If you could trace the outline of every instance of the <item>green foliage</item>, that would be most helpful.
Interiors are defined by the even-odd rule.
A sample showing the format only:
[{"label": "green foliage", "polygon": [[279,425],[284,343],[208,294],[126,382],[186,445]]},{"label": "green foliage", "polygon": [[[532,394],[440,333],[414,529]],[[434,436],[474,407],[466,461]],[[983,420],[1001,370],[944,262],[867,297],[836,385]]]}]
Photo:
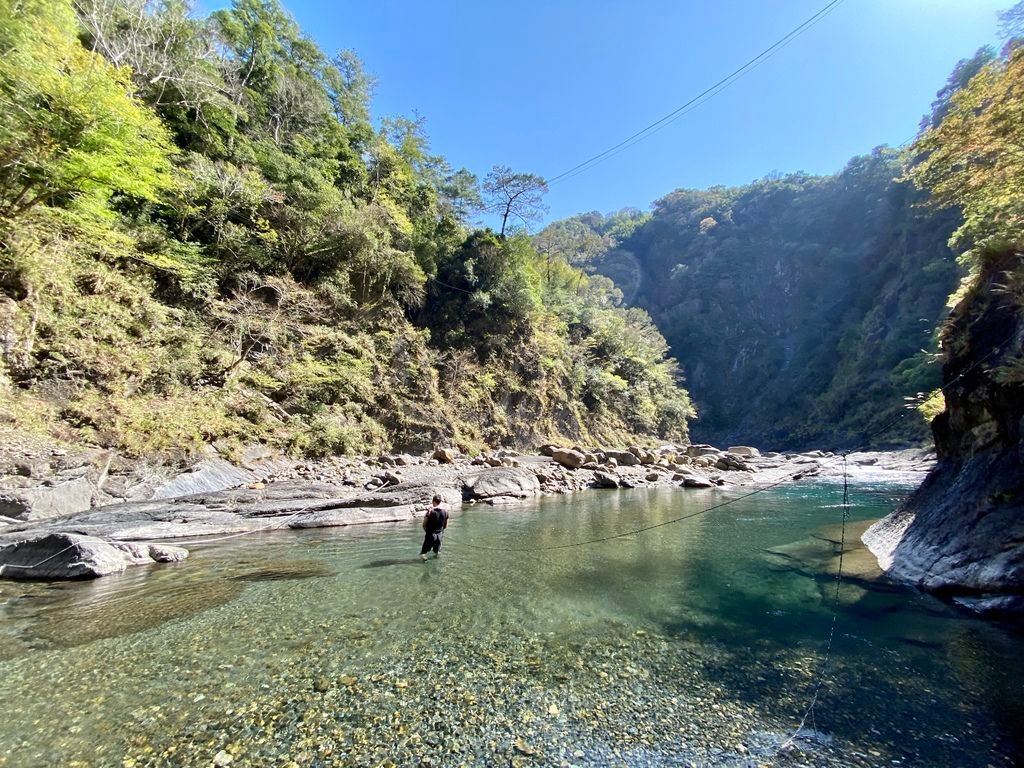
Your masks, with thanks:
[{"label": "green foliage", "polygon": [[543,203],[543,196],[549,188],[543,178],[533,174],[515,172],[506,166],[495,166],[484,181],[483,188],[485,194],[484,210],[501,218],[500,237],[512,232],[519,226],[527,228],[541,220],[546,209]]},{"label": "green foliage", "polygon": [[0,192],[0,216],[7,227],[41,204],[64,206],[96,216],[107,215],[110,199],[115,193],[151,201],[170,184],[168,157],[172,152],[166,132],[158,120],[132,97],[126,75],[83,47],[77,41],[75,16],[67,5],[46,0],[3,0],[0,4]]},{"label": "green foliage", "polygon": [[907,174],[915,184],[930,191],[933,204],[939,207],[956,207],[962,211],[963,222],[950,239],[953,248],[966,248],[965,258],[979,260],[986,253],[998,253],[1024,247],[1024,162],[1020,150],[1024,137],[1024,100],[1020,97],[1024,83],[1024,49],[1017,48],[1007,59],[988,63],[950,97],[949,106],[940,122],[923,133],[914,146],[916,157]]},{"label": "green foliage", "polygon": [[[464,220],[484,204],[476,177],[431,152],[422,119],[386,118],[373,130],[369,103],[373,82],[351,51],[327,57],[275,0],[240,0],[206,17],[193,16],[181,0],[80,0],[73,11],[68,0],[0,1],[0,333],[4,340],[0,381],[29,423],[140,454],[180,455],[216,439],[235,445],[254,440],[306,455],[423,447],[445,438],[473,450],[500,443],[538,442],[553,437],[626,439],[640,433],[684,437],[690,409],[662,340],[645,317],[616,308],[620,296],[610,283],[535,252],[527,239],[467,231]],[[540,208],[542,181],[506,170],[486,187],[492,195],[506,193],[505,221],[528,221]]]},{"label": "green foliage", "polygon": [[[945,241],[955,225],[955,212],[930,214],[916,206],[921,198],[909,185],[892,181],[902,170],[898,154],[885,149],[852,160],[841,173],[826,178],[795,174],[765,179],[743,187],[676,191],[656,202],[649,217],[629,212],[606,218],[592,213],[553,225],[537,236],[540,242],[581,229],[602,241],[597,255],[585,258],[590,268],[612,277],[633,302],[647,309],[671,344],[673,355],[684,361],[688,382],[699,395],[698,438],[715,442],[758,441],[779,446],[852,445],[892,420],[903,408],[903,398],[932,390],[939,382],[939,366],[921,349],[934,347],[933,329],[944,312],[944,299],[955,284],[958,271]],[[926,426],[909,416],[875,439],[882,445],[924,440]],[[577,257],[570,243],[552,250],[570,261]]]}]

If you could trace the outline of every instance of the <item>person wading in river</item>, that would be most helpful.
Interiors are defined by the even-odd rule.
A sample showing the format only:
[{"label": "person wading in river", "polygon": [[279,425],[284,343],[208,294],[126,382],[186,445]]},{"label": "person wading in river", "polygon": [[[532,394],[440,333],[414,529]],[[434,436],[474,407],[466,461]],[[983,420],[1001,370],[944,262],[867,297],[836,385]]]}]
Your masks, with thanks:
[{"label": "person wading in river", "polygon": [[428,558],[428,552],[433,551],[435,558],[439,556],[443,532],[447,528],[449,513],[440,506],[442,501],[441,496],[435,495],[432,500],[433,505],[425,514],[422,526],[425,532],[425,536],[421,550],[421,557],[425,562]]}]

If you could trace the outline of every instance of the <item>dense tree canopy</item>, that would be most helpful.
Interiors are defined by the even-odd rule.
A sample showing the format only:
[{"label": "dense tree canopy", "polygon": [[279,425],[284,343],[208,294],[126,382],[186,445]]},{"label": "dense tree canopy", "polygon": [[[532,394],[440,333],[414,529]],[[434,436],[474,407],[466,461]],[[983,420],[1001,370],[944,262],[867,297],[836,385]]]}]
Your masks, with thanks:
[{"label": "dense tree canopy", "polygon": [[970,254],[978,257],[984,252],[1024,247],[1024,100],[1024,49],[1012,50],[1007,60],[990,61],[952,94],[940,120],[920,137],[914,146],[918,157],[909,172],[910,178],[931,192],[933,201],[940,207],[957,207],[963,212],[963,222],[954,235],[954,247],[970,247]]},{"label": "dense tree canopy", "polygon": [[926,439],[926,425],[912,413],[894,421],[907,399],[931,391],[939,380],[932,335],[957,278],[957,269],[946,241],[956,222],[956,212],[928,213],[912,186],[894,181],[904,168],[899,153],[884,149],[853,159],[838,175],[823,177],[794,174],[767,178],[739,188],[680,189],[655,202],[650,215],[628,210],[608,217],[592,213],[552,225],[536,237],[540,251],[550,244],[568,257],[612,278],[637,304],[649,310],[681,361],[702,415],[694,427],[695,438],[719,442],[750,440],[781,447],[856,446],[868,432],[880,446]]},{"label": "dense tree canopy", "polygon": [[[373,81],[351,50],[329,55],[308,38],[276,0],[239,0],[203,18],[177,0],[40,0],[0,1],[0,392],[26,427],[74,430],[88,439],[142,453],[180,451],[210,441],[261,441],[302,453],[369,450],[391,443],[416,447],[451,438],[468,448],[557,437],[619,440],[642,433],[684,438],[690,407],[663,342],[646,318],[620,308],[615,286],[536,253],[529,241],[512,233],[542,211],[543,180],[499,166],[484,184],[431,151],[422,117],[372,118]],[[472,231],[468,218],[488,205],[499,215],[502,232]]]}]

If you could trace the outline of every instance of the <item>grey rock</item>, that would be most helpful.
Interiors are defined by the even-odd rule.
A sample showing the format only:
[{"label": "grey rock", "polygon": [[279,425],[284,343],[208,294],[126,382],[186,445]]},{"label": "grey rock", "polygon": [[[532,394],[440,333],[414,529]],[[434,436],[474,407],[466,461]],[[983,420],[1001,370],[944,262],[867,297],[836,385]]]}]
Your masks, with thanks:
[{"label": "grey rock", "polygon": [[122,572],[130,565],[151,564],[155,562],[173,562],[183,560],[188,554],[187,550],[178,547],[105,541],[99,538],[66,533],[32,532],[0,544],[0,575],[6,578],[21,580],[88,579]]},{"label": "grey rock", "polygon": [[32,521],[65,516],[91,508],[95,487],[85,476],[68,481],[40,485],[24,488],[4,490],[0,494],[0,515],[24,521]]},{"label": "grey rock", "polygon": [[640,461],[638,457],[629,451],[607,450],[604,452],[609,459],[613,459],[621,466],[626,467],[639,465]]},{"label": "grey rock", "polygon": [[456,505],[462,502],[462,483],[458,479],[449,478],[441,480],[415,480],[407,481],[380,489],[368,494],[363,494],[337,502],[339,506],[362,507],[380,507],[401,506],[426,507],[430,505],[434,495],[440,495],[444,505]]},{"label": "grey rock", "polygon": [[433,453],[432,458],[442,464],[451,464],[455,462],[459,455],[459,451],[453,448],[439,447]]},{"label": "grey rock", "polygon": [[106,505],[64,517],[21,526],[19,530],[0,535],[0,546],[28,530],[79,534],[110,539],[129,540],[189,537],[240,532],[266,527],[276,520],[281,521],[298,512],[330,507],[341,502],[344,489],[323,483],[308,481],[270,483],[261,489],[236,489],[164,500],[155,500]]},{"label": "grey rock", "polygon": [[627,451],[634,455],[638,460],[641,465],[649,465],[657,463],[659,457],[652,452],[637,446],[630,446]]},{"label": "grey rock", "polygon": [[692,458],[697,458],[705,456],[716,455],[720,454],[722,452],[713,446],[705,444],[695,444],[687,447],[686,454]]},{"label": "grey rock", "polygon": [[524,498],[535,495],[540,492],[540,483],[535,473],[523,468],[498,467],[488,469],[463,476],[463,498],[481,500],[502,497]]},{"label": "grey rock", "polygon": [[1012,454],[981,452],[960,465],[948,460],[941,462],[904,506],[868,528],[861,538],[876,557],[880,566],[891,578],[951,597],[970,598],[982,606],[1000,596],[1020,595],[1020,586],[1024,581],[1024,503],[1019,494],[1021,462]]},{"label": "grey rock", "polygon": [[155,488],[152,497],[156,499],[163,499],[240,487],[257,481],[259,477],[251,471],[234,465],[220,458],[214,458],[205,460],[195,465],[187,471],[178,475],[169,481]]},{"label": "grey rock", "polygon": [[602,471],[598,471],[594,473],[594,486],[600,488],[614,489],[619,487],[619,479],[613,475]]},{"label": "grey rock", "polygon": [[682,482],[682,486],[689,488],[710,488],[715,486],[715,483],[709,479],[699,475],[693,474],[685,477]]},{"label": "grey rock", "polygon": [[552,452],[552,457],[555,461],[564,466],[571,469],[575,469],[581,466],[585,463],[585,456],[582,452],[571,449],[561,448],[555,448]]},{"label": "grey rock", "polygon": [[187,558],[189,553],[187,549],[179,547],[161,544],[148,544],[148,554],[151,559],[156,562],[161,563],[180,562]]},{"label": "grey rock", "polygon": [[412,505],[399,505],[386,507],[339,507],[328,509],[320,509],[299,515],[287,523],[288,528],[298,529],[347,526],[373,523],[394,522],[401,522],[414,519],[422,515],[422,509]]},{"label": "grey rock", "polygon": [[732,446],[727,449],[727,452],[740,456],[747,457],[756,457],[760,456],[760,451],[756,448],[749,446]]}]

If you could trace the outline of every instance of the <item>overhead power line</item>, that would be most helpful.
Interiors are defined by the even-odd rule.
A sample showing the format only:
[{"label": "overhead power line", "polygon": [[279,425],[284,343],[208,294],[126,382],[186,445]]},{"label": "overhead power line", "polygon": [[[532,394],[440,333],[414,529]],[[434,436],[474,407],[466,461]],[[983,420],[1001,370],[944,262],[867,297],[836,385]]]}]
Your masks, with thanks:
[{"label": "overhead power line", "polygon": [[713,97],[769,58],[790,42],[837,8],[845,0],[833,0],[809,18],[745,63],[674,110],[611,147],[548,179],[547,184],[552,185],[584,171],[643,140],[684,114],[709,99]]}]

